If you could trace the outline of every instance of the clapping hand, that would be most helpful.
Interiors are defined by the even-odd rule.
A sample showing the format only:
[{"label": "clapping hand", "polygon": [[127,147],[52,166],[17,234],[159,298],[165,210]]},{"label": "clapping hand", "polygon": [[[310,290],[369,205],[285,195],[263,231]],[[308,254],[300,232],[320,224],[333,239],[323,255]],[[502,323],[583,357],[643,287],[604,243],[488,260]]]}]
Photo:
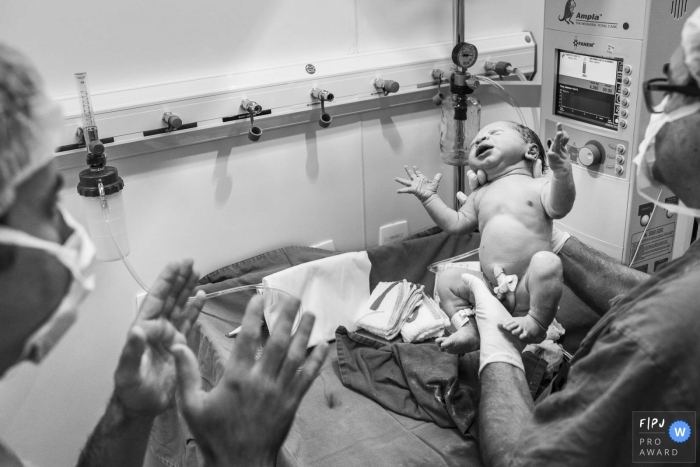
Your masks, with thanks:
[{"label": "clapping hand", "polygon": [[201,387],[201,379],[197,359],[192,351],[183,343],[176,342],[170,350],[176,358],[178,369],[178,385],[182,400],[182,412],[204,455],[208,467],[240,465],[251,466],[274,465],[280,448],[290,428],[300,402],[320,370],[328,352],[328,344],[324,342],[316,347],[310,356],[306,359],[306,349],[315,318],[310,312],[303,315],[296,333],[291,337],[292,324],[299,305],[298,299],[283,300],[283,310],[274,327],[260,358],[256,361],[256,353],[261,343],[260,325],[263,315],[262,299],[256,296],[249,303],[237,338],[221,378],[217,385],[207,393]]},{"label": "clapping hand", "polygon": [[193,264],[190,259],[179,263],[169,264],[162,272],[145,298],[134,323],[128,333],[127,342],[122,352],[115,375],[115,395],[125,410],[134,415],[147,417],[157,415],[173,405],[176,386],[176,373],[175,360],[168,350],[175,342],[185,344],[185,337],[196,320],[204,302],[204,292],[198,293],[194,300],[187,302],[198,280],[198,274],[193,271]]}]

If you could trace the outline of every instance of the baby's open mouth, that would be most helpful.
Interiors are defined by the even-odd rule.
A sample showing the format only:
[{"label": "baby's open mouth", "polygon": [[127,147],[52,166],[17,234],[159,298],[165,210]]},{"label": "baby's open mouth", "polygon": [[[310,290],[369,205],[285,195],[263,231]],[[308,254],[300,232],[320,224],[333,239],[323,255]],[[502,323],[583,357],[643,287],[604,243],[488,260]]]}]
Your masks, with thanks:
[{"label": "baby's open mouth", "polygon": [[494,147],[490,144],[483,144],[483,143],[477,147],[476,154],[477,158],[479,157],[489,150],[493,148]]}]

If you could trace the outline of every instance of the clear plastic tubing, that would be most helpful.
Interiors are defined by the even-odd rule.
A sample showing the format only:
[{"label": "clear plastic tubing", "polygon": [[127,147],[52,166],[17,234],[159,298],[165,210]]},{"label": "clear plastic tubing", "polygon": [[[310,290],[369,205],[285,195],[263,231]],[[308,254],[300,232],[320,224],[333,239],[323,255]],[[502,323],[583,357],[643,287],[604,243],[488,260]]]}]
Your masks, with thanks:
[{"label": "clear plastic tubing", "polygon": [[97,249],[96,259],[106,262],[122,260],[122,256],[130,255],[130,247],[127,232],[123,194],[119,191],[102,197],[83,197],[83,203],[88,231]]},{"label": "clear plastic tubing", "polygon": [[477,76],[477,79],[492,85],[504,93],[507,98],[507,102],[515,109],[521,121],[524,126],[528,126],[528,125],[520,109],[520,107],[515,100],[505,88],[495,81],[487,77],[483,76]]},{"label": "clear plastic tubing", "polygon": [[112,220],[110,217],[109,203],[107,202],[106,197],[101,196],[102,206],[102,213],[104,220],[104,222],[107,227],[113,243],[116,247],[123,263],[136,282],[146,293],[150,290],[145,283],[136,272],[120,245],[120,242],[117,238],[112,227]]},{"label": "clear plastic tubing", "polygon": [[[532,128],[535,132],[539,134],[539,117],[537,109],[533,106],[531,109],[533,120],[533,128]],[[522,72],[516,67],[513,71],[516,75],[521,81],[528,81]]]}]

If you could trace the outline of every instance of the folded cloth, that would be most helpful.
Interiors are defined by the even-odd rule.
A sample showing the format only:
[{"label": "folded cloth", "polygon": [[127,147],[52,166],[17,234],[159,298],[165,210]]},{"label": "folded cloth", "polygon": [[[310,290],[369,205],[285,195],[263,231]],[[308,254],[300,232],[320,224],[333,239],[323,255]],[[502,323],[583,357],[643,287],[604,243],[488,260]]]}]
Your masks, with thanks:
[{"label": "folded cloth", "polygon": [[429,339],[443,336],[445,327],[450,325],[450,320],[433,299],[423,293],[422,304],[410,314],[401,329],[401,335],[404,342],[418,342]]},{"label": "folded cloth", "polygon": [[[309,348],[325,341],[332,341],[335,337],[335,331],[338,326],[345,326],[352,328],[359,317],[360,310],[369,297],[369,277],[371,266],[367,253],[363,252],[341,254],[301,264],[278,272],[263,278],[263,285],[283,290],[299,298],[304,312],[313,312],[317,318],[308,343]],[[265,319],[270,330],[272,330],[277,318],[275,309],[265,310]]]},{"label": "folded cloth", "polygon": [[361,328],[390,341],[398,335],[404,323],[413,310],[420,305],[423,297],[423,286],[419,286],[403,280],[394,282],[381,282],[376,286],[368,300],[360,310],[360,316],[355,325],[355,329]]}]

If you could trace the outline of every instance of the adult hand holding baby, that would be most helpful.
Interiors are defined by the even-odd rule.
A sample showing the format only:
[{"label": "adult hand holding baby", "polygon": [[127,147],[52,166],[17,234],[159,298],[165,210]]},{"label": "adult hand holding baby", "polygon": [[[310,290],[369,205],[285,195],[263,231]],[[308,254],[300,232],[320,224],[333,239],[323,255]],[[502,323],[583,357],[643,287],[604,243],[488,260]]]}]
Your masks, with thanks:
[{"label": "adult hand holding baby", "polygon": [[499,362],[510,364],[525,371],[521,356],[521,352],[526,344],[511,333],[502,330],[502,323],[510,321],[512,317],[498,299],[494,297],[482,279],[468,273],[462,275],[462,279],[469,289],[475,305],[474,310],[480,338],[480,356],[479,375],[487,364]]}]

